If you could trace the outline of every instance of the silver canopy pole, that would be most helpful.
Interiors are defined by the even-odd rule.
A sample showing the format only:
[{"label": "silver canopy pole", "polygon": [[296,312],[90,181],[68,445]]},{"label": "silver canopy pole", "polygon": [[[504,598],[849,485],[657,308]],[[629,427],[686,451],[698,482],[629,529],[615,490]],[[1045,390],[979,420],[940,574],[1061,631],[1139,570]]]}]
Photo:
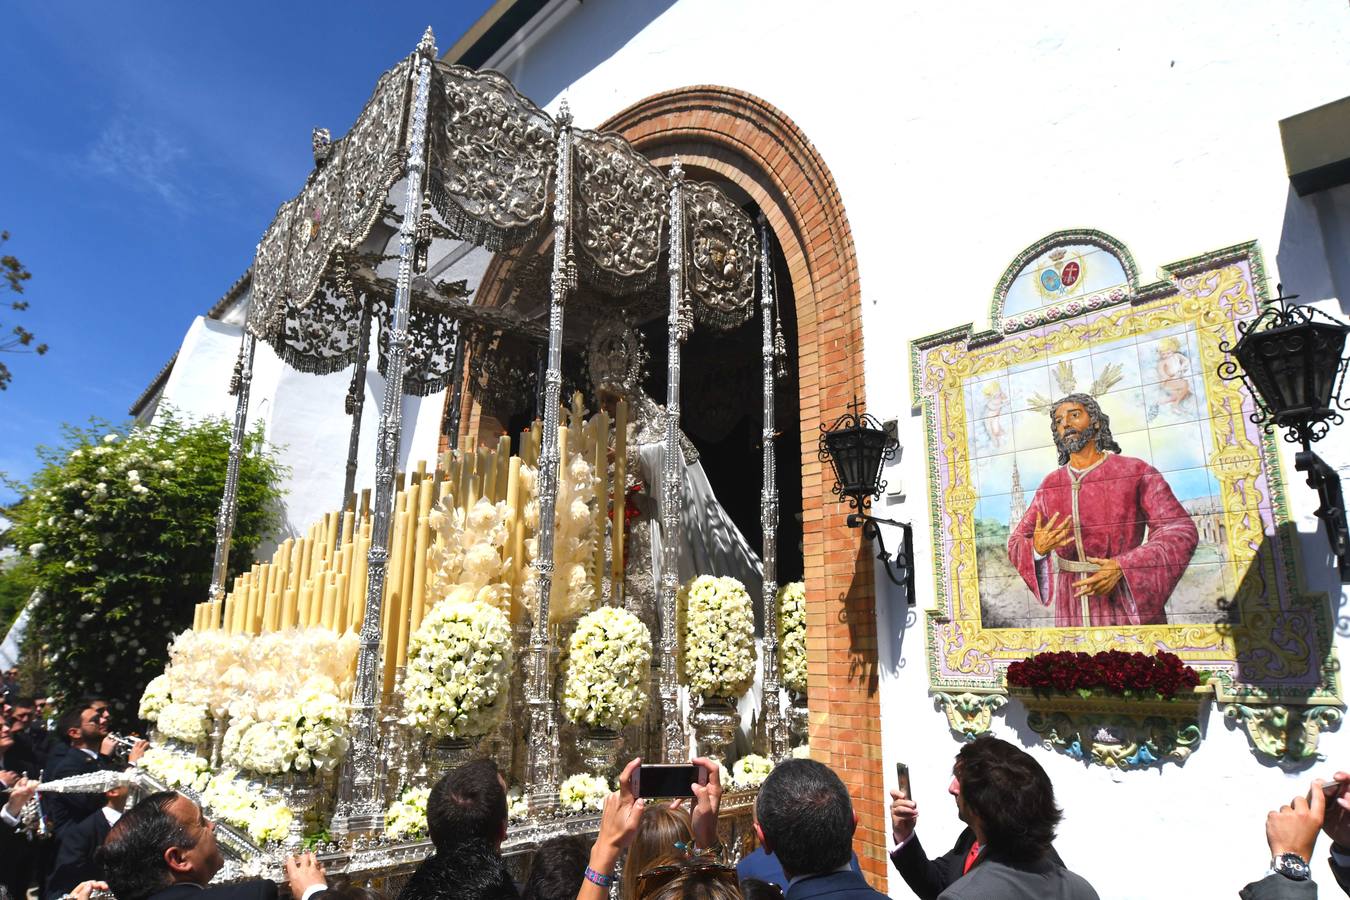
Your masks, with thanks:
[{"label": "silver canopy pole", "polygon": [[679,701],[677,664],[679,636],[676,629],[679,577],[680,521],[683,483],[680,436],[680,345],[686,331],[692,324],[684,307],[684,244],[683,169],[677,156],[671,166],[670,211],[668,350],[666,426],[662,480],[661,652],[660,689],[663,723],[665,763],[677,763],[687,760],[689,753],[687,733]]},{"label": "silver canopy pole", "polygon": [[558,441],[564,305],[568,292],[575,286],[576,274],[569,241],[571,206],[571,117],[564,100],[557,118],[558,128],[553,247],[547,366],[545,377],[543,428],[538,472],[539,524],[535,565],[538,573],[537,592],[529,646],[526,653],[525,694],[529,717],[529,747],[526,777],[526,795],[531,812],[550,811],[558,805],[559,771],[559,746],[552,687],[553,657],[549,630],[550,598],[554,566],[554,525],[560,463]]},{"label": "silver canopy pole", "polygon": [[247,416],[256,343],[256,338],[245,325],[242,335],[240,353],[231,388],[238,398],[232,430],[224,489],[216,522],[216,540],[209,597],[210,601],[220,603],[224,596],[233,531],[236,520],[238,483],[244,439],[247,428]]},{"label": "silver canopy pole", "polygon": [[386,376],[376,448],[375,492],[365,608],[358,651],[356,681],[352,702],[350,747],[339,778],[337,806],[332,825],[334,834],[383,830],[385,781],[380,777],[378,706],[382,675],[380,652],[380,624],[390,537],[390,522],[394,498],[394,478],[401,438],[402,399],[412,271],[416,245],[416,228],[423,201],[424,148],[432,62],[436,54],[434,34],[428,27],[417,48],[417,82],[412,111],[406,170],[406,193],[399,239],[400,253],[394,304],[390,314]]},{"label": "silver canopy pole", "polygon": [[768,738],[770,757],[778,761],[788,753],[788,733],[782,715],[779,665],[777,582],[777,530],[779,522],[779,500],[776,482],[775,431],[775,346],[773,329],[774,295],[767,224],[760,216],[760,273],[761,283],[763,412],[762,427],[763,474],[761,508],[762,544],[762,597],[764,662],[761,706],[765,732]]}]

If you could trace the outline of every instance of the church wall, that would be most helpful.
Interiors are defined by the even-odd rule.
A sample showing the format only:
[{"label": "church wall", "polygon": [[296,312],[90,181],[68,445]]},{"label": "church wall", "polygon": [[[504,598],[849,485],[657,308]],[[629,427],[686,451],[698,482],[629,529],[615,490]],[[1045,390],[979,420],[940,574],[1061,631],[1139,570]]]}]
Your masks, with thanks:
[{"label": "church wall", "polygon": [[[1289,191],[1277,120],[1342,96],[1350,79],[1350,17],[1336,0],[1277,7],[1254,2],[1148,3],[1106,8],[1046,2],[973,8],[936,4],[856,3],[845,10],[789,0],[771,5],[705,0],[652,3],[587,0],[528,45],[493,63],[551,111],[565,95],[579,125],[589,128],[650,95],[689,85],[720,84],[761,97],[784,112],[814,144],[835,179],[857,250],[865,346],[866,400],[879,419],[898,418],[903,453],[889,473],[896,491],[877,503],[877,514],[915,522],[919,614],[910,611],[881,571],[875,580],[882,752],[856,757],[893,786],[895,761],[911,765],[926,849],[945,851],[961,827],[945,790],[957,744],[929,695],[923,609],[934,602],[923,421],[910,407],[909,341],[967,323],[987,328],[995,282],[1017,252],[1049,232],[1072,227],[1100,228],[1125,241],[1148,283],[1163,264],[1256,239],[1272,280],[1335,313],[1350,303],[1344,269],[1345,189],[1303,199]],[[1309,779],[1350,764],[1350,728],[1322,735],[1324,761],[1283,770],[1253,756],[1247,736],[1210,704],[1202,742],[1185,764],[1128,772],[1088,766],[1038,746],[1016,701],[994,719],[993,732],[1031,750],[1050,773],[1066,815],[1057,849],[1104,897],[1229,896],[1269,863],[1262,829],[1265,813],[1304,789]],[[1283,467],[1308,590],[1329,592],[1335,610],[1345,602],[1312,512],[1317,502],[1284,453]],[[1317,449],[1337,469],[1350,462],[1350,433],[1342,428]],[[806,515],[842,520],[844,507],[831,503]],[[838,600],[810,598],[822,616],[838,612]],[[1319,859],[1314,877],[1334,891],[1332,877]],[[804,382],[825,362],[803,358]],[[902,882],[889,878],[892,896],[909,896]]]},{"label": "church wall", "polygon": [[[255,354],[249,412],[250,428],[261,421],[267,440],[277,448],[279,461],[289,469],[283,480],[283,522],[273,542],[258,547],[260,557],[270,554],[276,543],[301,533],[326,513],[338,508],[344,483],[351,420],[343,412],[352,370],[321,376],[299,372],[284,365],[270,347],[260,343]],[[237,401],[226,392],[239,350],[241,327],[198,316],[185,337],[157,409],[172,407],[187,417],[221,416],[233,421]],[[399,468],[424,460],[434,467],[444,400],[444,391],[426,398],[403,398],[403,430]],[[378,428],[384,381],[375,368],[374,353],[367,372],[356,491],[374,487],[374,444]]]}]

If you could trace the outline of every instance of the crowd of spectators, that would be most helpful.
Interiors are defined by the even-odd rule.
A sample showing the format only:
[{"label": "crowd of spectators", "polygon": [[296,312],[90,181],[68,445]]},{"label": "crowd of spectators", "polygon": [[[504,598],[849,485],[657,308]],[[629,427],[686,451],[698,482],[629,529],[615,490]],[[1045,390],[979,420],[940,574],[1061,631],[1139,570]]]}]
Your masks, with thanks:
[{"label": "crowd of spectators", "polygon": [[[707,771],[682,800],[655,802],[637,797],[633,785],[640,760],[630,761],[605,802],[596,839],[558,836],[536,847],[525,882],[515,882],[501,854],[508,824],[506,783],[492,760],[479,759],[452,770],[432,788],[426,809],[432,851],[394,898],[340,878],[332,883],[314,854],[291,855],[284,866],[292,900],[521,900],[817,900],[881,900],[860,872],[853,842],[857,821],[847,789],[833,770],[811,759],[788,759],[774,768],[759,789],[753,816],[758,849],[734,862],[717,837],[722,788],[718,763],[698,757],[690,763]],[[209,885],[224,863],[212,824],[192,798],[167,790],[131,804],[123,782],[93,794],[37,793],[38,782],[133,765],[147,745],[140,741],[119,757],[107,701],[97,697],[82,697],[57,714],[48,702],[21,695],[11,672],[5,674],[0,722],[0,900],[32,896],[40,900],[88,900],[95,891],[110,891],[117,900],[194,900],[198,890],[214,895],[200,900],[277,900],[277,886],[268,879]],[[919,900],[1096,900],[1098,894],[1086,880],[1065,866],[1053,844],[1061,816],[1049,777],[1030,754],[1007,742],[985,735],[960,747],[948,788],[965,827],[948,852],[930,859],[918,837],[918,803],[897,791],[891,792],[892,863],[903,881]],[[1329,864],[1340,886],[1350,895],[1350,774],[1339,772],[1267,816],[1266,833],[1272,859],[1267,873],[1238,891],[1242,900],[1309,900],[1318,894],[1310,869],[1318,834],[1331,838]]]}]

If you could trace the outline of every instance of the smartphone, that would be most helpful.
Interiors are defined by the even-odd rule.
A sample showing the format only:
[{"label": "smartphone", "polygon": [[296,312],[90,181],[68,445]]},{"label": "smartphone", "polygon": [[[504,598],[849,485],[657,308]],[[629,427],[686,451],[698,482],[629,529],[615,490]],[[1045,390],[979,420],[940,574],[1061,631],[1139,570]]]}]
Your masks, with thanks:
[{"label": "smartphone", "polygon": [[691,785],[695,783],[702,785],[707,783],[709,773],[703,767],[691,764],[680,764],[666,765],[640,765],[634,777],[634,790],[639,798],[680,798],[693,796]]},{"label": "smartphone", "polygon": [[905,799],[912,799],[909,768],[905,763],[896,762],[898,790]]}]

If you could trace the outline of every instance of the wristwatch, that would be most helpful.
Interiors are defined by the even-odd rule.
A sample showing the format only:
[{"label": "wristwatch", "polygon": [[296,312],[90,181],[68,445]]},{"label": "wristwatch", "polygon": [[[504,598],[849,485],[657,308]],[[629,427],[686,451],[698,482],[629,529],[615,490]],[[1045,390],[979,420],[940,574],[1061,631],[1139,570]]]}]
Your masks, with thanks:
[{"label": "wristwatch", "polygon": [[1291,881],[1308,881],[1312,875],[1308,862],[1296,853],[1287,852],[1272,858],[1272,870]]}]

